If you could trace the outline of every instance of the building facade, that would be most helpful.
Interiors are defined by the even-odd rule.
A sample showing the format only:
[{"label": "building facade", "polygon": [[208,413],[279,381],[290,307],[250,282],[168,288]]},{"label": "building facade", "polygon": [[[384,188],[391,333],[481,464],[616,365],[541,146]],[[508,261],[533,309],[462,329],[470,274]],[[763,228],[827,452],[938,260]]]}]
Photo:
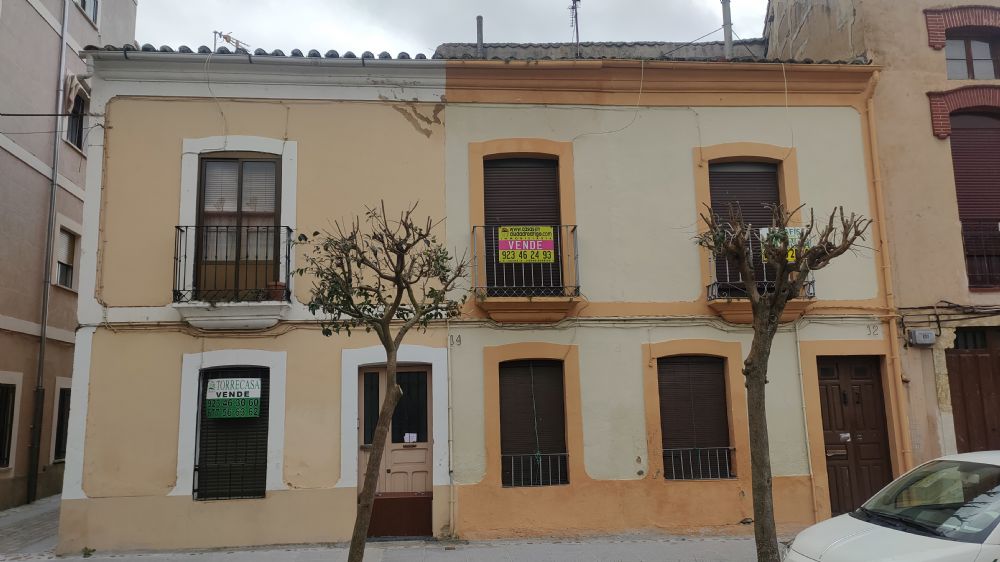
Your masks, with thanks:
[{"label": "building facade", "polygon": [[[96,112],[101,115],[88,170],[72,416],[58,550],[167,548],[338,541],[350,537],[359,481],[384,383],[382,348],[370,334],[326,338],[305,306],[311,281],[290,275],[300,257],[288,237],[357,215],[381,199],[392,209],[420,200],[420,212],[441,219],[447,246],[471,258],[470,298],[459,317],[410,337],[400,354],[404,397],[391,431],[372,533],[480,538],[647,530],[741,532],[752,515],[746,404],[740,369],[752,338],[739,281],[695,244],[702,206],[737,204],[757,220],[767,204],[806,205],[823,214],[839,205],[883,222],[871,132],[870,102],[876,69],[868,65],[642,60],[454,60],[344,54],[159,50],[90,50]],[[784,528],[800,527],[856,506],[867,487],[877,487],[910,466],[906,410],[890,326],[883,229],[874,229],[868,247],[817,273],[806,294],[794,302],[774,343],[768,399],[777,519]],[[219,390],[242,392],[248,403],[220,402]],[[836,425],[845,415],[869,421],[863,428]],[[849,437],[831,445],[830,433]]]},{"label": "building facade", "polygon": [[[36,498],[58,493],[62,483],[76,319],[79,250],[87,159],[85,153],[92,127],[89,117],[86,65],[78,54],[86,44],[121,43],[133,41],[136,0],[69,0],[43,1],[15,0],[0,7],[0,70],[5,78],[0,88],[3,112],[0,116],[0,233],[5,243],[0,250],[0,368],[0,509],[20,504],[28,498],[33,419],[39,382],[43,389]],[[39,370],[43,296],[49,293],[44,368]],[[49,226],[50,194],[54,188],[53,259],[46,261]],[[46,283],[45,270],[50,272],[51,282]],[[58,179],[53,187],[53,168]]]},{"label": "building facade", "polygon": [[877,0],[811,2],[772,0],[766,30],[769,56],[871,58],[880,68],[874,99],[880,166],[878,173],[886,197],[894,295],[901,329],[898,346],[909,407],[914,458],[919,462],[950,453],[997,449],[1000,445],[994,383],[1000,375],[1000,359],[995,348],[1000,300],[997,264],[1000,208],[995,194],[1000,188],[1000,84],[997,63],[1000,58],[1000,2],[893,2]]}]

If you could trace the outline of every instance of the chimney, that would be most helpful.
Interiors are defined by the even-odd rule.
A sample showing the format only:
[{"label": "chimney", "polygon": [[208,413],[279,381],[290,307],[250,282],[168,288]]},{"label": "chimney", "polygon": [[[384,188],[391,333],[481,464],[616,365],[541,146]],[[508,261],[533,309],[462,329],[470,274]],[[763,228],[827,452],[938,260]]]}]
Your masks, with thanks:
[{"label": "chimney", "polygon": [[477,25],[477,57],[481,59],[485,58],[484,48],[483,43],[483,18],[480,14],[476,17]]},{"label": "chimney", "polygon": [[723,13],[724,45],[724,56],[726,60],[730,60],[733,55],[732,32],[732,25],[730,5],[730,0],[721,0]]}]

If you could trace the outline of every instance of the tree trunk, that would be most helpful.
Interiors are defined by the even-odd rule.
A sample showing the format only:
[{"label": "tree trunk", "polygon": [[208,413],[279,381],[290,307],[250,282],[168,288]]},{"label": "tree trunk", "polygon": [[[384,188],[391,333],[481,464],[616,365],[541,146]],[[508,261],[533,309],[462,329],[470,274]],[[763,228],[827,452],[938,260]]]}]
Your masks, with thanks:
[{"label": "tree trunk", "polygon": [[772,479],[766,411],[765,393],[767,380],[767,367],[772,344],[778,323],[769,318],[756,325],[751,350],[745,362],[744,374],[747,391],[747,398],[751,461],[752,492],[756,549],[758,562],[780,562],[780,554],[774,517],[772,486]]},{"label": "tree trunk", "polygon": [[[384,451],[391,419],[402,394],[396,382],[397,355],[395,350],[387,350],[387,393],[382,403],[365,472],[364,480],[358,500],[356,519],[349,551],[348,562],[362,562],[380,471],[380,466]],[[342,373],[342,376],[351,376],[351,373]]]}]

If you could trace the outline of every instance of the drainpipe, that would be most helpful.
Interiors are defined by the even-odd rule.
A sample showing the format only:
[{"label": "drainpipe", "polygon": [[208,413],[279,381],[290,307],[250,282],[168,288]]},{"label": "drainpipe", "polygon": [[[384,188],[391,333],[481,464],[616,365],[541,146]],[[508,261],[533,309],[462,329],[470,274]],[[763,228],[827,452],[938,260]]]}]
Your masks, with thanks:
[{"label": "drainpipe", "polygon": [[481,59],[485,58],[484,53],[484,48],[483,44],[484,40],[483,29],[483,16],[479,15],[476,17],[477,25],[477,58]]},{"label": "drainpipe", "polygon": [[63,18],[59,37],[60,43],[55,112],[56,116],[53,137],[52,165],[46,233],[46,249],[44,255],[42,297],[38,355],[32,419],[28,478],[27,485],[27,502],[32,503],[37,499],[38,475],[40,460],[40,450],[45,394],[44,385],[44,365],[46,353],[47,330],[52,269],[51,265],[54,241],[53,233],[55,224],[60,152],[61,147],[60,114],[64,113],[66,42],[69,12],[68,5],[69,0],[63,0]]},{"label": "drainpipe", "polygon": [[732,24],[731,17],[730,0],[721,0],[723,13],[724,45],[724,56],[726,60],[730,60],[733,55],[732,32]]}]

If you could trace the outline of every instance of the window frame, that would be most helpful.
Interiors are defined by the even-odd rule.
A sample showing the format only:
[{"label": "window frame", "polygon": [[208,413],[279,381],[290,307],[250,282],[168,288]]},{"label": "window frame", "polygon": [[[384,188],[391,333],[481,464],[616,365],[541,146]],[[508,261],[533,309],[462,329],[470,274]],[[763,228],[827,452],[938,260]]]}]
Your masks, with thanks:
[{"label": "window frame", "polygon": [[[995,80],[1000,79],[1000,35],[983,32],[969,33],[959,32],[955,34],[948,34],[945,48],[946,72],[948,80]],[[993,64],[993,77],[987,78],[976,78],[975,73],[975,61],[985,59],[974,59],[972,48],[972,42],[982,42],[987,44],[990,50],[990,58]],[[963,59],[956,59],[948,58],[948,43],[954,41],[963,41],[966,67],[966,77],[962,78],[952,77],[947,67],[947,63],[951,61],[958,61]]]},{"label": "window frame", "polygon": [[[74,2],[87,18],[95,27],[99,27],[100,11],[101,5],[99,0],[77,0]],[[87,5],[88,2],[92,2],[92,8]]]},{"label": "window frame", "polygon": [[87,115],[89,108],[89,101],[85,95],[81,93],[77,93],[74,97],[72,106],[68,115],[66,116],[64,140],[77,150],[85,154],[85,132],[87,129]]},{"label": "window frame", "polygon": [[20,408],[22,399],[23,381],[23,374],[18,372],[0,371],[0,384],[14,386],[14,392],[12,418],[12,422],[10,426],[9,451],[7,466],[0,466],[0,473],[4,473],[4,477],[13,477],[17,459],[18,447],[18,437],[20,421]]},{"label": "window frame", "polygon": [[60,231],[65,231],[73,237],[73,246],[72,264],[68,264],[72,270],[72,280],[71,285],[60,284],[60,263],[57,258],[57,252],[53,251],[51,257],[51,285],[73,293],[78,291],[79,286],[82,233],[83,229],[81,224],[60,213],[57,213],[56,222],[52,235],[57,239],[53,241],[54,246],[58,241],[58,235]]},{"label": "window frame", "polygon": [[[53,395],[53,413],[52,448],[51,463],[56,463],[65,462],[68,445],[68,433],[71,410],[71,406],[72,390],[70,385],[60,387],[57,383],[56,391]],[[64,392],[66,397],[65,405],[63,402],[63,398]]]}]

